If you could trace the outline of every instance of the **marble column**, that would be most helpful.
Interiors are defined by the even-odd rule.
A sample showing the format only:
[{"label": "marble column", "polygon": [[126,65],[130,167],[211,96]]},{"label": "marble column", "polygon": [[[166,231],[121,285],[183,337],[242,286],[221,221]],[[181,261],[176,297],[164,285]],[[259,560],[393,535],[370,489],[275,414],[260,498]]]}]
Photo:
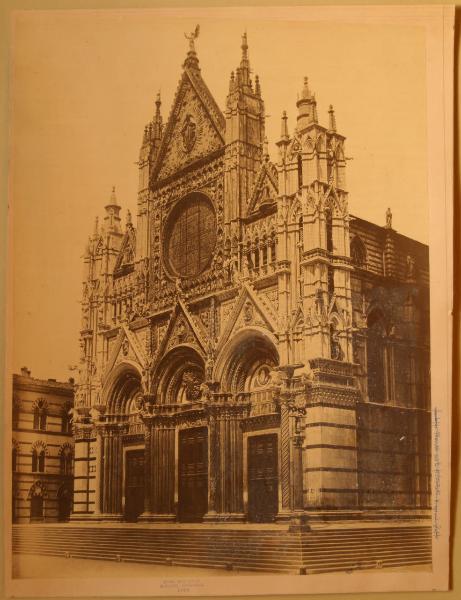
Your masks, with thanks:
[{"label": "marble column", "polygon": [[122,507],[123,463],[122,444],[122,436],[125,426],[123,423],[106,423],[102,429],[102,465],[101,482],[102,486],[101,505],[101,512],[100,516],[101,520],[105,520],[118,521],[123,520]]}]

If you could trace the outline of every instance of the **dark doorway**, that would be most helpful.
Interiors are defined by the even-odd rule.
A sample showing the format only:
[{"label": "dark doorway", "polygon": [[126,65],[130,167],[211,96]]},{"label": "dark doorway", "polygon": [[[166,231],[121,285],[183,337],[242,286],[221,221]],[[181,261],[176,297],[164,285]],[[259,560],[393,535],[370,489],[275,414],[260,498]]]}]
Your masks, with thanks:
[{"label": "dark doorway", "polygon": [[58,521],[68,521],[70,517],[71,509],[71,491],[67,488],[62,488],[58,495]]},{"label": "dark doorway", "polygon": [[277,434],[266,434],[268,435],[253,436],[248,438],[248,519],[253,522],[273,522],[278,512],[278,483]]},{"label": "dark doorway", "polygon": [[208,508],[208,429],[204,428],[196,428],[180,431],[179,436],[179,496],[178,519],[183,522],[197,522],[201,521]]},{"label": "dark doorway", "polygon": [[31,521],[38,520],[43,520],[43,496],[33,495],[30,502],[30,515]]},{"label": "dark doorway", "polygon": [[134,450],[126,452],[125,490],[125,520],[131,522],[135,522],[144,510],[144,484],[145,478],[144,455],[144,450]]}]

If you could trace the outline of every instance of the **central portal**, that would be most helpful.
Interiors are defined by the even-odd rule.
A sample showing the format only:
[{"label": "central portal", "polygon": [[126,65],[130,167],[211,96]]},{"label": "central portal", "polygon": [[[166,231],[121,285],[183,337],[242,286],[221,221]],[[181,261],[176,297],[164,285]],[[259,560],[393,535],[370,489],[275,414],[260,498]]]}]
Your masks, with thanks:
[{"label": "central portal", "polygon": [[267,434],[263,435],[253,436],[248,439],[248,520],[254,522],[273,522],[278,512],[278,485],[277,434]]},{"label": "central portal", "polygon": [[135,522],[144,509],[144,482],[145,478],[144,455],[144,450],[131,450],[126,453],[125,493],[125,520],[131,522]]},{"label": "central portal", "polygon": [[179,432],[179,496],[178,517],[181,522],[200,522],[207,511],[208,505],[208,431],[206,427],[183,430]]}]

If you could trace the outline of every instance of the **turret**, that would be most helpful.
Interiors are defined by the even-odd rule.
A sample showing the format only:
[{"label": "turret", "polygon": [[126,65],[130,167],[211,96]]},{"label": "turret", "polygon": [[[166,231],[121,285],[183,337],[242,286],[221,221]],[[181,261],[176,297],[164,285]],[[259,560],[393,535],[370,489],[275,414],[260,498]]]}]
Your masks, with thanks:
[{"label": "turret", "polygon": [[104,228],[105,233],[121,233],[121,229],[120,225],[121,219],[119,215],[121,208],[118,204],[115,191],[115,186],[113,186],[111,195],[109,203],[105,207]]},{"label": "turret", "polygon": [[297,129],[299,133],[313,123],[318,123],[316,103],[315,94],[312,94],[308,86],[308,78],[304,77],[304,83],[301,95],[296,104],[298,109],[297,124]]},{"label": "turret", "polygon": [[264,103],[261,96],[261,89],[259,78],[255,76],[255,85],[253,86],[248,50],[247,34],[243,33],[242,39],[240,63],[235,72],[230,73],[229,90],[226,102],[226,147],[227,165],[225,185],[226,200],[225,205],[225,221],[227,225],[246,215],[247,203],[263,158],[263,146],[265,134],[265,116]]}]

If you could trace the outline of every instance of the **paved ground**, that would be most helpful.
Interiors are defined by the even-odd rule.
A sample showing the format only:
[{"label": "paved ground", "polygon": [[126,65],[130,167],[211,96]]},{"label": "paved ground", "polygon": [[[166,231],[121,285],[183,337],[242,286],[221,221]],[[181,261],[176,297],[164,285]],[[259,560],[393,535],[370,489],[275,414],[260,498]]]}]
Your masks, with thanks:
[{"label": "paved ground", "polygon": [[184,577],[195,576],[199,577],[214,576],[250,575],[255,574],[247,571],[227,571],[223,569],[210,569],[175,566],[169,566],[133,563],[86,559],[31,555],[25,554],[13,554],[12,560],[13,572],[13,578],[83,578],[104,578],[169,577],[173,576]]},{"label": "paved ground", "polygon": [[[48,578],[52,579],[93,578],[112,578],[175,577],[238,576],[245,576],[258,575],[259,573],[244,571],[228,571],[221,569],[210,569],[174,566],[168,566],[85,559],[30,555],[22,554],[13,554],[13,578],[37,579]],[[420,565],[416,566],[385,569],[381,572],[430,571],[430,565]]]}]

